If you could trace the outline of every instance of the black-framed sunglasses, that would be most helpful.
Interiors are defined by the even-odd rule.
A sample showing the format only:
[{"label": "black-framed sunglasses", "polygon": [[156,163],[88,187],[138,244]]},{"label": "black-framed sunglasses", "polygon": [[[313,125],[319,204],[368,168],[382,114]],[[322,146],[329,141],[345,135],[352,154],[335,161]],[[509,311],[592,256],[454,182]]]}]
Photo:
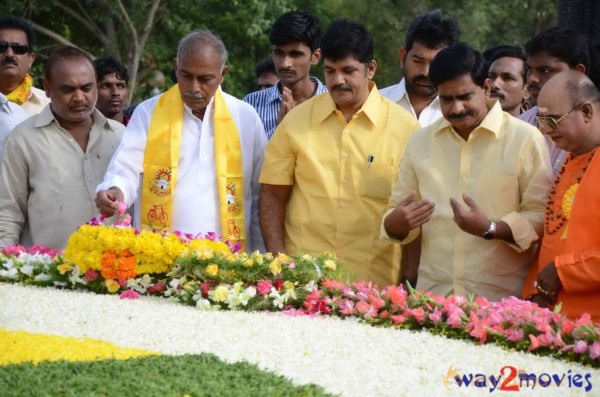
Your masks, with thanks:
[{"label": "black-framed sunglasses", "polygon": [[0,41],[0,53],[3,53],[7,51],[9,47],[11,48],[14,54],[19,55],[27,54],[31,52],[31,48],[27,45],[18,43],[10,43],[6,41]]},{"label": "black-framed sunglasses", "polygon": [[540,128],[541,132],[547,134],[555,131],[559,129],[559,123],[572,112],[581,106],[585,102],[581,102],[574,107],[566,113],[555,120],[555,116],[536,116],[536,120]]}]

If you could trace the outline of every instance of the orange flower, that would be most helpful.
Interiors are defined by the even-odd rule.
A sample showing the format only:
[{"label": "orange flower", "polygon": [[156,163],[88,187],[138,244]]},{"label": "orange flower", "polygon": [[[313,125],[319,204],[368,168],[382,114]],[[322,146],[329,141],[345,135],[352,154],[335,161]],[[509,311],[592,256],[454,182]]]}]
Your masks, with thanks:
[{"label": "orange flower", "polygon": [[101,274],[106,279],[120,279],[124,280],[135,277],[137,275],[136,270],[136,259],[127,249],[117,253],[113,250],[109,250],[104,252],[101,259]]}]

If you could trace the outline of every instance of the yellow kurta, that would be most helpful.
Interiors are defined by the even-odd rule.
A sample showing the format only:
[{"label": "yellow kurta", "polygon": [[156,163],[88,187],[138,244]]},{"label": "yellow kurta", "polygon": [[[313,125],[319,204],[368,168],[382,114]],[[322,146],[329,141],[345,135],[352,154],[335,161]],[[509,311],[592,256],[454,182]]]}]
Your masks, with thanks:
[{"label": "yellow kurta", "polygon": [[[266,149],[260,182],[275,185],[292,185],[285,221],[285,250],[290,254],[308,252],[316,254],[333,250],[352,273],[355,280],[371,280],[382,286],[399,282],[399,245],[379,239],[379,228],[408,138],[420,126],[415,118],[399,106],[380,96],[374,84],[367,99],[348,124],[328,93],[312,98],[293,109],[277,128]],[[372,155],[372,163],[367,162]]]},{"label": "yellow kurta", "polygon": [[[389,206],[388,213],[412,191],[416,191],[419,198],[431,199],[436,205],[432,220],[422,226],[422,248],[417,287],[443,295],[455,294],[464,295],[473,294],[495,300],[512,295],[520,296],[521,288],[531,262],[535,242],[541,234],[547,195],[551,185],[551,169],[547,147],[543,137],[537,129],[503,112],[497,101],[488,101],[489,112],[465,142],[453,129],[447,120],[441,119],[413,135],[408,144]],[[512,231],[516,244],[509,244],[500,240],[488,240],[464,232],[455,224],[449,198],[456,198],[467,208],[462,199],[462,193],[469,193],[490,220],[506,222]],[[402,243],[407,243],[413,240],[421,230],[417,228],[412,230]],[[384,227],[381,234],[386,236]]]}]

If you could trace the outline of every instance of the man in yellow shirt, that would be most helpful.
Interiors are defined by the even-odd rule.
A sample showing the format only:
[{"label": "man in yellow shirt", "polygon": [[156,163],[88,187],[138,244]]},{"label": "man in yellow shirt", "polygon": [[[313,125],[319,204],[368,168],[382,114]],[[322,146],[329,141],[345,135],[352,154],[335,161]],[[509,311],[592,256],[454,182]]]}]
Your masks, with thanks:
[{"label": "man in yellow shirt", "polygon": [[[400,240],[406,245],[422,232],[422,249],[418,273],[417,288],[443,295],[455,294],[484,296],[492,300],[519,294],[533,255],[533,246],[541,234],[546,199],[551,180],[551,168],[544,138],[535,128],[505,113],[496,100],[489,100],[490,82],[487,76],[487,66],[481,54],[464,43],[441,50],[431,63],[430,78],[437,89],[444,117],[411,137],[401,164],[398,179],[382,226],[382,236]],[[416,283],[417,269],[407,269],[412,285]]]},{"label": "man in yellow shirt", "polygon": [[355,280],[370,280],[382,286],[399,282],[399,249],[392,242],[379,240],[379,227],[408,137],[420,126],[410,113],[380,95],[374,83],[370,81],[378,67],[373,57],[373,42],[371,34],[359,23],[343,19],[333,22],[322,39],[321,48],[324,59],[325,79],[329,92],[310,99],[293,109],[280,124],[267,147],[260,179],[262,185],[260,199],[260,224],[268,251],[295,254],[301,252],[320,253],[333,250],[353,274]]}]

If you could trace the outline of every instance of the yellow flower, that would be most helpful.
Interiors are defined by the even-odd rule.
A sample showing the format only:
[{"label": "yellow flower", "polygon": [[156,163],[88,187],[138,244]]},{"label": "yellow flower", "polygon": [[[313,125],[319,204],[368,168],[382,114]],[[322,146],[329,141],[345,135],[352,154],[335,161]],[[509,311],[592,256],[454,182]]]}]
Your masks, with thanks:
[{"label": "yellow flower", "polygon": [[190,281],[190,282],[185,283],[184,287],[183,285],[184,290],[192,292],[196,291],[198,288],[197,289],[197,285],[194,281]]},{"label": "yellow flower", "polygon": [[257,250],[253,252],[251,256],[254,261],[255,261],[260,265],[262,265],[264,261],[264,259],[263,257],[258,250]]},{"label": "yellow flower", "polygon": [[274,275],[278,275],[282,270],[281,264],[278,259],[275,259],[269,264],[269,268],[272,274]]},{"label": "yellow flower", "polygon": [[218,272],[219,268],[218,265],[214,264],[212,264],[206,267],[206,269],[207,273],[211,276],[216,276]]},{"label": "yellow flower", "polygon": [[64,263],[64,264],[57,266],[57,268],[61,275],[63,275],[67,272],[72,270],[73,266],[69,263]]},{"label": "yellow flower", "polygon": [[112,279],[107,279],[106,281],[105,279],[105,284],[109,293],[113,293],[117,292],[120,288],[120,284],[116,281]]},{"label": "yellow flower", "polygon": [[213,295],[213,300],[217,302],[225,302],[229,293],[229,292],[228,288],[224,286],[219,286],[214,290]]},{"label": "yellow flower", "polygon": [[565,193],[563,197],[562,204],[562,212],[565,218],[569,219],[572,208],[579,185],[579,182],[570,186]]},{"label": "yellow flower", "polygon": [[284,285],[285,290],[289,290],[294,291],[296,283],[295,283],[291,281],[286,281],[285,280]]},{"label": "yellow flower", "polygon": [[246,259],[243,264],[244,264],[244,266],[248,267],[252,267],[254,263],[254,260],[252,259]]},{"label": "yellow flower", "polygon": [[327,259],[326,261],[325,259],[324,265],[326,269],[334,271],[337,269],[336,263],[332,260],[331,259]]},{"label": "yellow flower", "polygon": [[290,262],[290,258],[286,255],[282,253],[280,253],[277,258],[278,261],[283,264],[289,264]]}]

